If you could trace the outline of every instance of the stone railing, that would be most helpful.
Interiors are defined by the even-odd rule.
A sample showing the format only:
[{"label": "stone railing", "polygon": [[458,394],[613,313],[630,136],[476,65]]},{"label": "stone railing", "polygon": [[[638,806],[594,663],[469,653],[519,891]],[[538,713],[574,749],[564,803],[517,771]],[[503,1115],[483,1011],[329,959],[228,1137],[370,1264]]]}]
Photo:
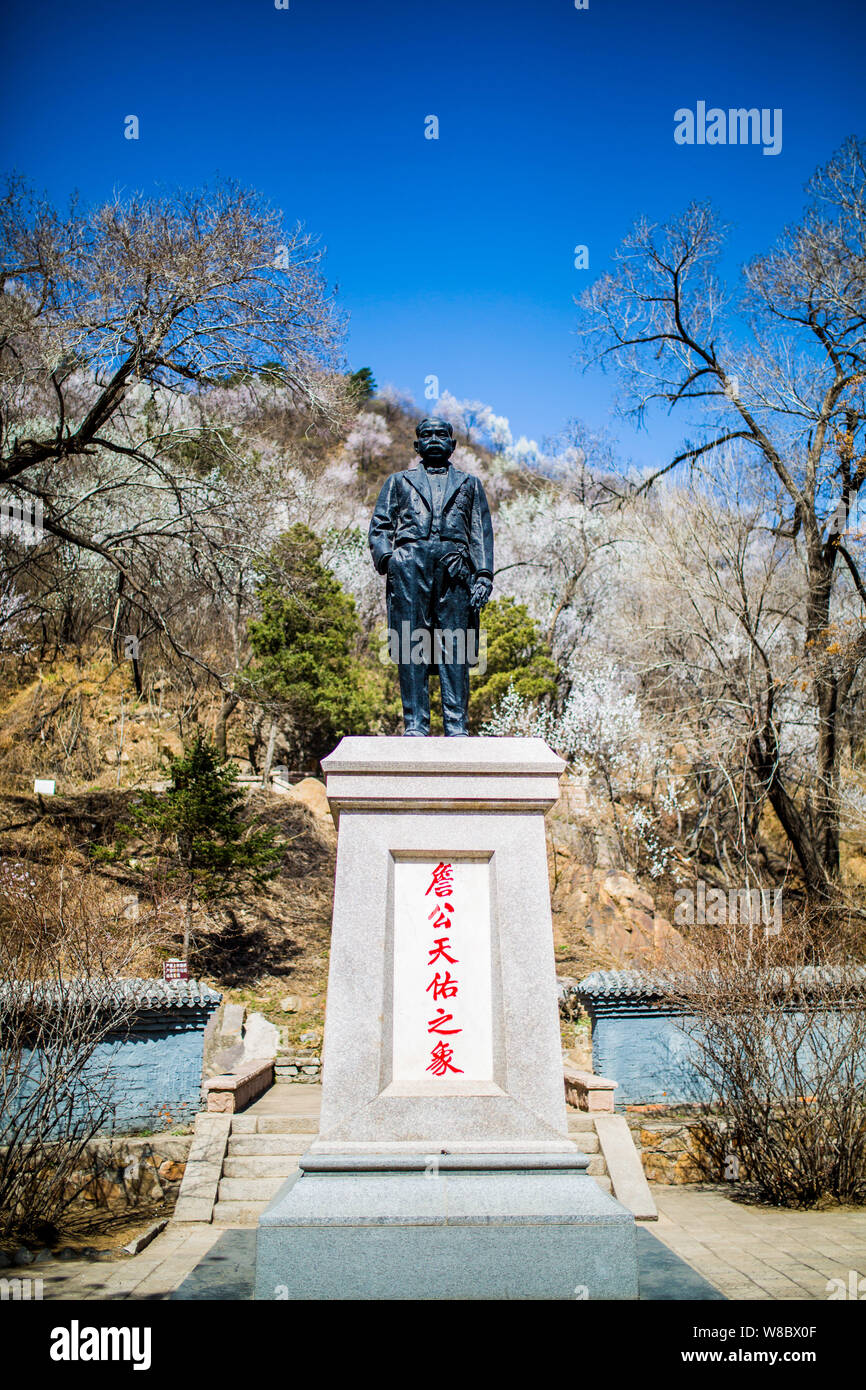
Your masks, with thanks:
[{"label": "stone railing", "polygon": [[617,1086],[616,1082],[568,1065],[564,1065],[564,1078],[566,1098],[567,1103],[580,1110],[597,1113],[614,1112],[614,1098],[613,1093]]},{"label": "stone railing", "polygon": [[232,1113],[242,1110],[261,1094],[270,1088],[274,1080],[274,1062],[271,1058],[247,1063],[236,1071],[209,1078],[204,1082],[203,1089],[205,1094],[207,1112]]}]

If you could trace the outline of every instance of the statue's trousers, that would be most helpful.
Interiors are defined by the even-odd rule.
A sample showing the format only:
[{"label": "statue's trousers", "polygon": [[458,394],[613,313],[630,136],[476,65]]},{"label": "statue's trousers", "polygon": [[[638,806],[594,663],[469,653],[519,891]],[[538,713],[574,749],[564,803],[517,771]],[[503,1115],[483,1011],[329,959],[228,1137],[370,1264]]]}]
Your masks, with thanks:
[{"label": "statue's trousers", "polygon": [[449,569],[454,569],[455,543],[431,540],[400,545],[389,560],[387,584],[388,616],[392,650],[397,646],[400,687],[407,733],[430,734],[429,673],[435,668],[440,678],[445,735],[468,735],[466,712],[468,707],[470,655],[475,660],[478,616],[471,610],[467,560],[456,577]]}]

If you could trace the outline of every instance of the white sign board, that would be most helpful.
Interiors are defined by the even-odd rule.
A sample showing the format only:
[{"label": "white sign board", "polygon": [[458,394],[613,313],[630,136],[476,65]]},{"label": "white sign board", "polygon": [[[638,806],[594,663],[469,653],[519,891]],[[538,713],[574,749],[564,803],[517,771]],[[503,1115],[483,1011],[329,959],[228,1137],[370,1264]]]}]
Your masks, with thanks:
[{"label": "white sign board", "polygon": [[445,1095],[458,1084],[493,1081],[491,921],[488,859],[397,859],[394,868],[394,971],[393,1082],[437,1082]]},{"label": "white sign board", "polygon": [[40,779],[36,778],[34,782],[34,793],[45,795],[55,795],[55,779]]}]

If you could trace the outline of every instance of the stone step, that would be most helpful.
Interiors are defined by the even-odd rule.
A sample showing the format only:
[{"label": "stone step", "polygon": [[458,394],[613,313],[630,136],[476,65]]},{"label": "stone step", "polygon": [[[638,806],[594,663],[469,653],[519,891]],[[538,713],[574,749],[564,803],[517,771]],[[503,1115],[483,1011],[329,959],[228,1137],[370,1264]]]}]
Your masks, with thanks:
[{"label": "stone step", "polygon": [[309,1136],[314,1136],[318,1133],[319,1123],[318,1113],[305,1115],[265,1115],[258,1117],[256,1132],[260,1134],[303,1134]]},{"label": "stone step", "polygon": [[231,1178],[233,1177],[222,1177],[219,1184],[218,1203],[227,1201],[244,1203],[259,1202],[265,1205],[276,1193],[286,1180],[286,1176]]},{"label": "stone step", "polygon": [[223,1162],[222,1179],[230,1178],[285,1177],[298,1168],[297,1155],[265,1155],[261,1156],[227,1157]]},{"label": "stone step", "polygon": [[601,1154],[591,1155],[587,1172],[590,1177],[607,1177],[608,1173],[604,1158]]},{"label": "stone step", "polygon": [[232,1117],[231,1135],[235,1136],[254,1134],[275,1134],[316,1133],[318,1129],[319,1117],[317,1113],[299,1114],[295,1113],[262,1115],[248,1114],[237,1114]]},{"label": "stone step", "polygon": [[594,1118],[590,1113],[567,1111],[568,1131],[570,1133],[595,1132]]},{"label": "stone step", "polygon": [[612,1184],[611,1179],[606,1176],[595,1176],[593,1180],[597,1183],[602,1190],[611,1195],[613,1195]]},{"label": "stone step", "polygon": [[586,1131],[571,1132],[575,1142],[580,1150],[587,1154],[597,1154],[600,1150],[599,1139],[597,1133]]},{"label": "stone step", "polygon": [[299,1155],[305,1152],[315,1139],[315,1134],[309,1133],[303,1134],[242,1134],[236,1137],[230,1137],[228,1143],[228,1156],[233,1157],[251,1157],[269,1155]]},{"label": "stone step", "polygon": [[255,1202],[227,1201],[223,1200],[216,1203],[213,1209],[212,1224],[218,1226],[256,1226],[262,1211],[266,1208],[267,1202]]}]

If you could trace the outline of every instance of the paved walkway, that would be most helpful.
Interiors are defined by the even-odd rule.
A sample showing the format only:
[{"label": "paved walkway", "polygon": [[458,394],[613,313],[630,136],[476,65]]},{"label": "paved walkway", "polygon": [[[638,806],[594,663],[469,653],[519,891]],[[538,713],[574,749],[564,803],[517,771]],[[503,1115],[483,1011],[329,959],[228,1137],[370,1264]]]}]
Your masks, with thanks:
[{"label": "paved walkway", "polygon": [[[731,1201],[725,1191],[652,1185],[660,1220],[645,1227],[729,1299],[798,1300],[829,1298],[828,1280],[840,1279],[846,1290],[859,1279],[866,1281],[866,1209],[822,1212],[800,1212],[748,1206]],[[43,1279],[43,1299],[166,1299],[186,1279],[224,1232],[213,1226],[170,1226],[139,1255],[112,1262],[45,1262],[14,1273]]]},{"label": "paved walkway", "polygon": [[[659,1220],[650,1227],[655,1235],[731,1300],[790,1300],[829,1299],[828,1281],[841,1279],[846,1289],[866,1278],[866,1208],[816,1212],[749,1206],[731,1200],[725,1191],[652,1184],[652,1192],[659,1209]],[[866,1296],[866,1281],[861,1292]]]},{"label": "paved walkway", "polygon": [[319,1118],[322,1100],[322,1085],[312,1083],[302,1084],[296,1083],[274,1085],[241,1112],[244,1116],[255,1115],[286,1115]]},{"label": "paved walkway", "polygon": [[[167,1299],[197,1266],[219,1239],[225,1228],[208,1225],[170,1224],[140,1255],[108,1261],[49,1261],[3,1273],[43,1279],[43,1299],[91,1300],[140,1299]],[[243,1115],[266,1116],[318,1117],[321,1104],[321,1084],[288,1084],[274,1086],[244,1110]]]},{"label": "paved walkway", "polygon": [[15,1270],[17,1276],[42,1279],[42,1296],[44,1300],[165,1300],[200,1262],[222,1234],[220,1228],[209,1226],[170,1225],[139,1254],[112,1261],[50,1261]]}]

